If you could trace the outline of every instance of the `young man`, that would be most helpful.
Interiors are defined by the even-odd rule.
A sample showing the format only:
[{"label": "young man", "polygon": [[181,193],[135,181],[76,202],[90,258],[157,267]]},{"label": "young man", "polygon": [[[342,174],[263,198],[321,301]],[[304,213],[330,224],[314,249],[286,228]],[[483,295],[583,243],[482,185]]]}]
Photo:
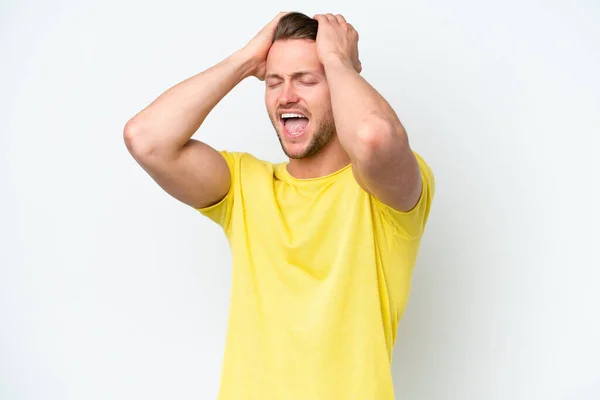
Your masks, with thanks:
[{"label": "young man", "polygon": [[[389,104],[361,76],[356,30],[340,15],[317,15],[312,19],[300,13],[281,13],[243,48],[211,68],[172,87],[127,123],[124,134],[129,152],[163,189],[179,200],[195,208],[222,227],[232,248],[233,278],[229,322],[219,400],[314,400],[386,400],[394,398],[390,367],[397,326],[407,304],[412,273],[434,193],[434,179],[429,166],[410,147],[405,130]],[[246,153],[219,151],[191,138],[215,105],[242,80],[251,75],[265,81],[267,111],[289,162],[274,165]]]}]

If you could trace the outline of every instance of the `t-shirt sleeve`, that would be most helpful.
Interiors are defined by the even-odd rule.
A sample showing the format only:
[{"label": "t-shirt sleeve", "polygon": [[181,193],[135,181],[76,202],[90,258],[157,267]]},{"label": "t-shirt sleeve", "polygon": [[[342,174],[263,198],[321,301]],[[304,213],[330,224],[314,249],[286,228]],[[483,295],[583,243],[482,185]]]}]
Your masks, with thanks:
[{"label": "t-shirt sleeve", "polygon": [[420,238],[425,229],[435,191],[435,179],[431,168],[421,156],[414,151],[420,170],[422,181],[422,187],[420,197],[417,203],[413,209],[405,212],[397,210],[385,204],[371,194],[373,203],[378,211],[382,216],[384,220],[388,221],[393,226],[395,233],[406,239],[411,240]]},{"label": "t-shirt sleeve", "polygon": [[225,150],[218,151],[225,160],[229,169],[230,175],[230,187],[225,197],[215,204],[202,208],[196,208],[199,212],[219,225],[227,232],[229,229],[234,201],[236,185],[239,174],[239,169],[241,153],[229,152]]}]

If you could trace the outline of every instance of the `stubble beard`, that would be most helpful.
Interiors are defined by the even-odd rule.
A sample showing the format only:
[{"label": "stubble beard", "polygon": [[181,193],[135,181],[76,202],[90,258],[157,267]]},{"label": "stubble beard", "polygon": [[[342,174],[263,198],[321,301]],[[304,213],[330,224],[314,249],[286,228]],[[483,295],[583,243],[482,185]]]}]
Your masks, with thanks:
[{"label": "stubble beard", "polygon": [[275,130],[282,149],[286,156],[291,159],[301,159],[311,157],[315,155],[329,143],[334,137],[336,132],[335,125],[332,113],[329,113],[319,124],[308,145],[299,153],[291,153],[286,147],[284,142],[282,139],[282,134],[277,130],[277,126],[271,117],[271,121]]}]

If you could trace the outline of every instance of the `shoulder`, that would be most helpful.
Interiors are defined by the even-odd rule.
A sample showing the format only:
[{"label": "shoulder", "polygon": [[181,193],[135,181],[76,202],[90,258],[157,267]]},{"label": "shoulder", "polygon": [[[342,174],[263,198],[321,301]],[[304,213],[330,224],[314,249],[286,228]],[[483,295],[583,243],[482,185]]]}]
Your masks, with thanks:
[{"label": "shoulder", "polygon": [[241,165],[254,165],[259,166],[272,167],[276,165],[269,161],[260,158],[251,153],[247,152],[226,150],[218,150],[219,154],[225,159],[230,167],[238,167]]},{"label": "shoulder", "polygon": [[225,160],[229,168],[232,180],[232,182],[251,179],[266,176],[273,177],[273,172],[278,165],[258,157],[255,155],[247,152],[224,150],[220,150],[219,153]]}]

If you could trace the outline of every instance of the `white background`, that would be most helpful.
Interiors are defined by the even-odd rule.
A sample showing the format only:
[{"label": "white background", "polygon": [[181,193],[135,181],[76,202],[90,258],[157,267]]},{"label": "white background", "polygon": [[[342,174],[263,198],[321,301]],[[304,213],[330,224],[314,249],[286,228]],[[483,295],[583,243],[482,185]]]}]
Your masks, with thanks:
[{"label": "white background", "polygon": [[[413,290],[394,353],[393,372],[398,399],[426,400],[449,399],[600,399],[600,264],[598,256],[598,136],[600,132],[600,3],[593,1],[338,1],[317,8],[318,2],[239,2],[55,1],[1,1],[0,12],[0,400],[135,399],[216,399],[229,301],[230,253],[224,236],[216,225],[162,191],[128,155],[121,134],[126,121],[170,86],[213,65],[241,47],[279,11],[340,12],[359,30],[363,75],[391,102],[407,129],[413,148],[423,155],[436,173],[437,192],[413,281]],[[196,135],[218,149],[248,151],[271,161],[285,160],[264,107],[262,81],[245,80],[216,108]]]}]

